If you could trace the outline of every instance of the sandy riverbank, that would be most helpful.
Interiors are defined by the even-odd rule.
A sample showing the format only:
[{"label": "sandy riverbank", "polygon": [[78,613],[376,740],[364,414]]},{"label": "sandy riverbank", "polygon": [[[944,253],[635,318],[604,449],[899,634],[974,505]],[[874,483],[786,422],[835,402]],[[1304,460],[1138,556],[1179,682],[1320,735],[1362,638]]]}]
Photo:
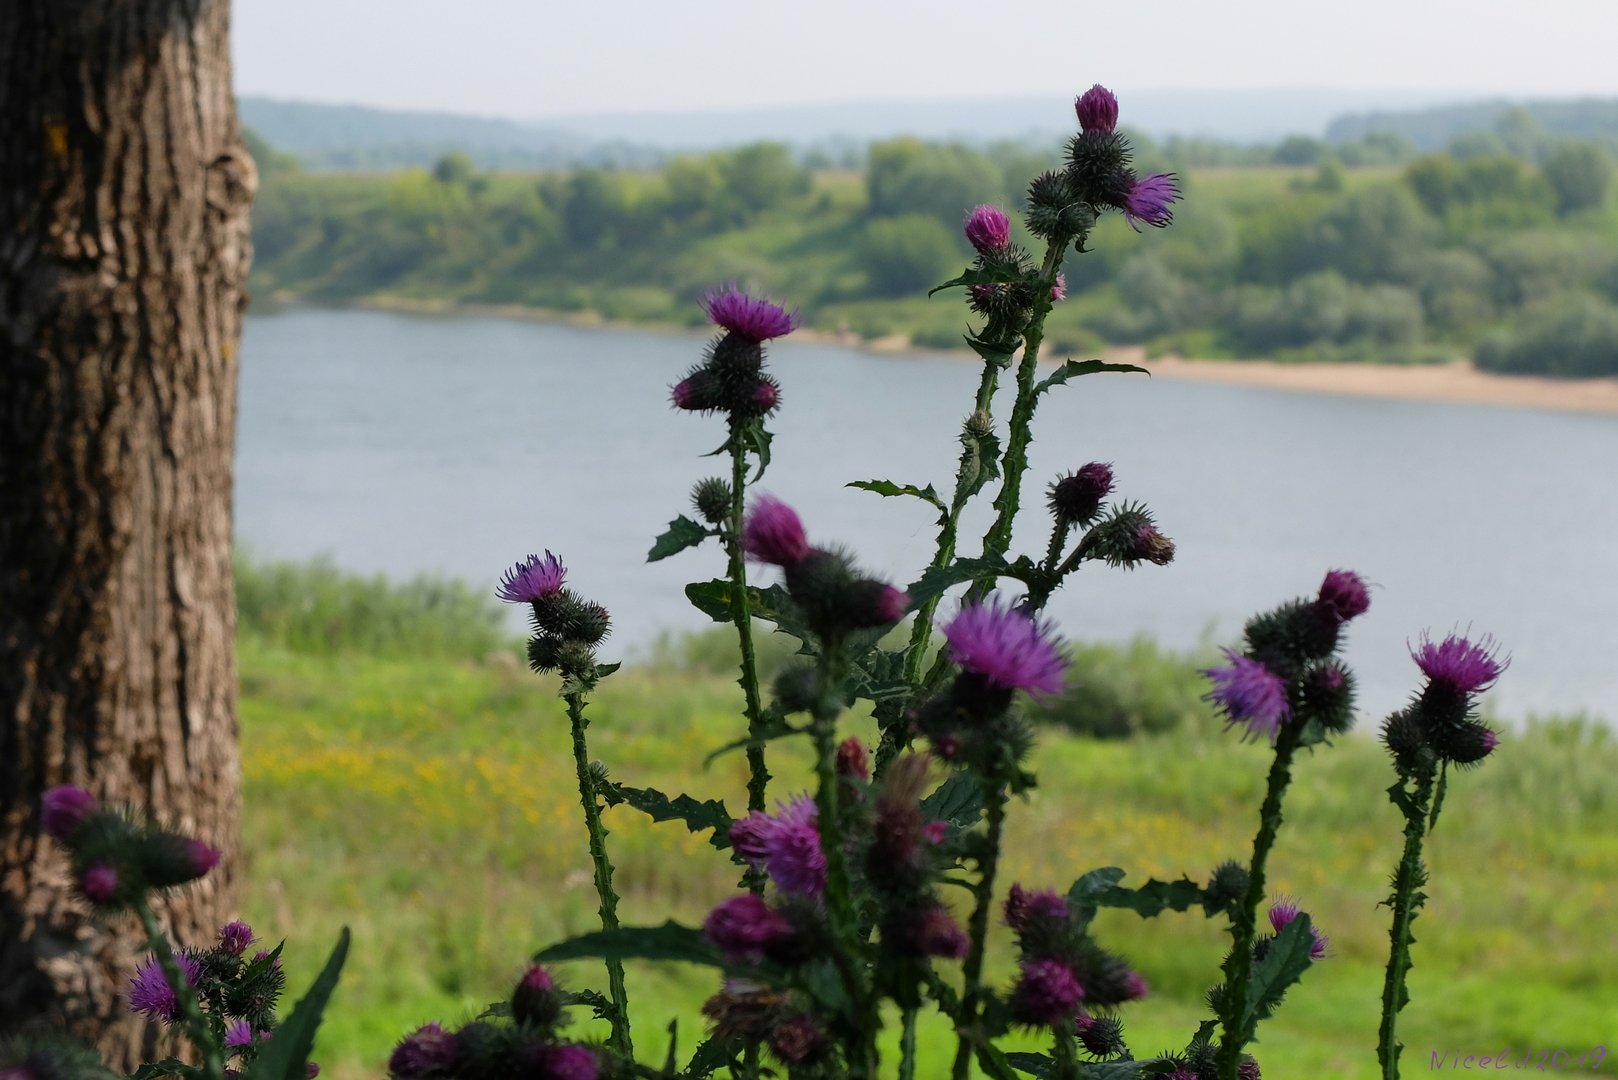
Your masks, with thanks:
[{"label": "sandy riverbank", "polygon": [[[1574,380],[1483,373],[1464,360],[1442,365],[1402,366],[1356,363],[1285,363],[1261,360],[1199,360],[1172,356],[1147,359],[1140,347],[1116,347],[1103,351],[1104,359],[1144,366],[1156,377],[1235,384],[1291,391],[1505,406],[1618,415],[1618,377]],[[355,307],[452,315],[485,315],[564,322],[568,324],[691,333],[691,328],[612,322],[590,313],[568,313],[509,305],[469,305],[386,299],[359,300]],[[855,335],[799,330],[794,338],[882,352],[929,354],[945,358],[976,359],[966,350],[915,349],[901,336],[870,341]],[[283,296],[281,302],[297,302]]]}]

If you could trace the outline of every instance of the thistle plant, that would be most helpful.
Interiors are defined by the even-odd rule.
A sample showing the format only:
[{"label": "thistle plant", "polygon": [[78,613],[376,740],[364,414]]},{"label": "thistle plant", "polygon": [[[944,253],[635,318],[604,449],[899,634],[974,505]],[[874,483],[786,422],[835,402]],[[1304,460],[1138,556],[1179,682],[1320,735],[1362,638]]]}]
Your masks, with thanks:
[{"label": "thistle plant", "polygon": [[[677,410],[724,416],[729,475],[699,480],[690,494],[696,517],[677,516],[649,551],[654,562],[717,539],[725,576],[689,584],[685,595],[704,615],[736,630],[741,722],[720,754],[742,750],[748,762],[747,810],[733,814],[722,800],[631,786],[589,756],[588,697],[619,665],[598,659],[612,622],[606,610],[569,590],[560,557],[529,555],[503,575],[496,594],[531,611],[530,667],[560,677],[601,927],[539,951],[507,997],[459,1027],[430,1022],[401,1040],[387,1065],[396,1080],[703,1078],[722,1070],[741,1080],[784,1074],[792,1080],[917,1076],[917,1018],[936,1011],[955,1033],[950,1078],[1034,1076],[1062,1080],[1163,1076],[1175,1080],[1257,1080],[1260,1065],[1247,1049],[1310,967],[1331,957],[1325,935],[1297,899],[1271,895],[1270,867],[1294,771],[1354,725],[1355,676],[1340,656],[1348,624],[1369,610],[1370,591],[1354,571],[1329,570],[1315,593],[1254,616],[1208,677],[1208,699],[1237,734],[1265,748],[1267,779],[1249,855],[1190,877],[1124,886],[1125,870],[1108,866],[1079,874],[1066,889],[1000,882],[1005,826],[1017,800],[1037,787],[1036,733],[1024,704],[1066,691],[1068,659],[1061,634],[1042,614],[1051,596],[1088,563],[1123,570],[1172,562],[1177,550],[1147,505],[1118,495],[1127,463],[1085,461],[1047,484],[1050,537],[1036,553],[1013,552],[1037,410],[1044,396],[1088,374],[1142,372],[1135,366],[1068,358],[1040,377],[1046,319],[1066,295],[1065,258],[1086,253],[1093,228],[1113,214],[1135,229],[1170,226],[1180,189],[1174,176],[1137,174],[1115,96],[1097,85],[1075,100],[1077,127],[1060,165],[1031,180],[1021,231],[1003,209],[978,205],[962,223],[973,261],[938,290],[960,288],[975,321],[965,340],[982,362],[951,484],[857,480],[850,487],[923,501],[938,513],[933,555],[908,583],[868,575],[852,553],[818,538],[790,504],[756,488],[771,461],[767,420],[783,403],[782,381],[765,369],[764,344],[794,330],[796,314],[734,285],[704,294],[703,309],[720,332],[670,393]],[[169,948],[144,905],[144,890],[198,877],[211,852],[105,814],[84,794],[61,790],[46,799],[44,826],[72,848],[79,888],[93,904],[134,908],[146,920],[157,962],[137,976],[138,999],[157,1020],[184,1025],[204,1061],[161,1063],[177,1075],[223,1080],[226,1057],[239,1050],[252,1076],[296,1080],[345,946],[288,1022],[241,1011],[225,982],[275,981],[276,956],[242,962],[251,931],[229,928],[209,955]],[[1475,714],[1475,698],[1502,670],[1491,645],[1453,637],[1414,651],[1428,684],[1383,730],[1399,778],[1389,793],[1405,817],[1405,849],[1394,878],[1392,943],[1377,1052],[1385,1077],[1397,1076],[1396,1025],[1425,878],[1421,849],[1441,810],[1449,769],[1479,762],[1497,743]],[[1095,933],[1103,907],[1152,916],[1195,909],[1228,922],[1231,943],[1208,999],[1209,1014],[1174,1051],[1136,1057],[1124,1021],[1149,993],[1149,979]],[[621,805],[703,835],[737,873],[737,887],[696,925],[621,921],[603,811]],[[714,970],[705,1039],[653,1066],[637,1058],[625,961],[680,961]],[[814,762],[802,786],[773,791],[765,752],[778,740],[801,740]],[[799,652],[768,688],[761,684],[753,635],[756,619],[795,640]],[[998,916],[1014,934],[1017,975],[1003,986],[989,976],[990,927]],[[608,991],[560,989],[552,965],[586,958],[604,962]],[[564,1039],[568,1008],[585,1005],[611,1032],[602,1043]],[[963,511],[979,498],[991,498],[991,520],[972,553],[961,555]],[[1007,1053],[999,1045],[1011,1030],[1036,1032],[1048,1051]],[[0,1080],[47,1080],[36,1068],[0,1058]],[[898,1016],[898,1060],[883,1060],[883,1023]],[[878,726],[874,749],[848,727],[865,710]],[[1018,242],[1024,230],[1043,249],[1036,257]]]}]

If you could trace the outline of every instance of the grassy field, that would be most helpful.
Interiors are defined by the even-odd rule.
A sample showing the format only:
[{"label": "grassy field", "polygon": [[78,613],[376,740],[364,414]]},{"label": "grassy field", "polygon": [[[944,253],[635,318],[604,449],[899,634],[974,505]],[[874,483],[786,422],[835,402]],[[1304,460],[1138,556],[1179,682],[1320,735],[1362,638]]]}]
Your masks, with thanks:
[{"label": "grassy field", "polygon": [[[359,647],[329,587],[294,613],[248,586],[240,657],[246,788],[247,917],[264,937],[285,938],[293,992],[307,984],[343,924],[354,928],[355,948],[316,1053],[333,1080],[379,1076],[394,1040],[423,1021],[460,1022],[507,994],[529,954],[561,937],[593,927],[595,907],[562,706],[552,681],[531,675],[507,650],[471,653],[463,645],[484,642],[477,612],[441,602],[430,634],[397,624],[394,648]],[[1457,778],[1430,853],[1432,900],[1418,925],[1411,1005],[1403,1017],[1407,1076],[1429,1068],[1429,1053],[1592,1047],[1618,1033],[1618,839],[1610,827],[1618,808],[1618,742],[1596,723],[1560,720],[1512,730],[1487,766]],[[1225,734],[1203,713],[1166,732],[1113,741],[1045,731],[1035,758],[1042,785],[1014,814],[1003,884],[1064,888],[1084,870],[1115,864],[1143,877],[1204,876],[1217,860],[1243,856],[1255,826],[1267,752]],[[1384,793],[1393,775],[1376,743],[1358,734],[1301,762],[1273,867],[1274,890],[1297,895],[1333,941],[1330,959],[1309,972],[1254,1049],[1270,1077],[1371,1077],[1387,927],[1382,900],[1397,853],[1399,820]],[[702,757],[737,734],[736,689],[702,646],[673,648],[604,682],[592,707],[591,748],[619,780],[743,804],[743,761],[732,755],[703,770]],[[1154,921],[1115,911],[1101,916],[1102,936],[1144,971],[1154,994],[1124,1015],[1138,1055],[1183,1045],[1222,955],[1221,927],[1196,915]],[[735,886],[736,870],[700,838],[620,808],[607,813],[627,921],[698,920]],[[638,1045],[658,1054],[675,1019],[683,1054],[702,1036],[699,1004],[715,987],[713,972],[666,967],[631,970]],[[771,752],[781,795],[808,787],[807,758],[797,749]],[[952,1043],[937,1017],[923,1032],[922,1076],[938,1075]],[[565,971],[573,987],[605,984],[590,964]],[[1007,981],[1009,939],[991,951],[991,975]],[[1136,649],[1112,651],[1119,665],[1163,662]]]}]

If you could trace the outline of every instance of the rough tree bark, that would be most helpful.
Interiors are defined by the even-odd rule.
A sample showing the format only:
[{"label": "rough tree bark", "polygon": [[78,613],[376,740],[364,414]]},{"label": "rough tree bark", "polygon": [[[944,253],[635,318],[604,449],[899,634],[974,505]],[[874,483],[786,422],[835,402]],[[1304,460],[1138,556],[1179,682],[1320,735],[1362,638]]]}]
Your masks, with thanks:
[{"label": "rough tree bark", "polygon": [[250,253],[248,214],[256,173],[240,139],[230,76],[227,0],[3,0],[0,4],[0,1035],[31,1021],[70,1028],[99,1045],[115,1068],[148,1051],[150,1034],[119,999],[136,958],[132,925],[93,920],[71,891],[64,858],[36,832],[39,793],[51,785],[77,782],[107,801],[128,803],[220,848],[227,857],[208,879],[173,896],[165,915],[182,943],[203,943],[235,912],[240,776],[235,713],[234,600],[230,553],[237,355]]}]

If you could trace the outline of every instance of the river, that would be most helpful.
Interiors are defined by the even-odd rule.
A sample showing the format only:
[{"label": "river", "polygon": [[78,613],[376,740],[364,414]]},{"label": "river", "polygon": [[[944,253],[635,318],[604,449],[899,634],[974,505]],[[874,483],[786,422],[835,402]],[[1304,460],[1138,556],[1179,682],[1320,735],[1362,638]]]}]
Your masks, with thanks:
[{"label": "river", "polygon": [[[1376,717],[1399,705],[1420,681],[1405,646],[1424,631],[1494,633],[1513,658],[1492,699],[1504,716],[1585,710],[1618,720],[1618,417],[1326,395],[1106,374],[1056,388],[1041,405],[1017,550],[1042,555],[1050,524],[1039,508],[1049,480],[1092,459],[1113,462],[1120,497],[1146,501],[1179,549],[1174,564],[1125,572],[1088,565],[1053,597],[1049,610],[1069,638],[1109,641],[1146,633],[1173,647],[1231,641],[1248,613],[1314,590],[1329,567],[1353,568],[1374,584],[1372,610],[1352,625],[1347,657],[1361,675],[1363,708]],[[497,318],[295,309],[248,317],[242,354],[236,512],[237,540],[259,558],[326,556],[345,568],[405,577],[428,571],[494,587],[501,572],[525,553],[551,549],[569,564],[571,585],[613,611],[616,649],[642,648],[661,631],[704,625],[680,592],[685,581],[718,576],[723,563],[712,545],[648,566],[644,554],[700,478],[722,472],[721,460],[700,457],[724,441],[722,420],[673,411],[667,389],[700,354],[705,337]],[[784,387],[772,464],[761,486],[797,507],[815,543],[846,543],[869,569],[903,583],[931,558],[934,512],[914,499],[886,499],[842,485],[877,477],[947,489],[953,477],[958,425],[975,392],[977,364],[936,357],[882,354],[787,338],[770,346],[771,369]],[[968,517],[963,536],[981,536],[987,505]]]}]

